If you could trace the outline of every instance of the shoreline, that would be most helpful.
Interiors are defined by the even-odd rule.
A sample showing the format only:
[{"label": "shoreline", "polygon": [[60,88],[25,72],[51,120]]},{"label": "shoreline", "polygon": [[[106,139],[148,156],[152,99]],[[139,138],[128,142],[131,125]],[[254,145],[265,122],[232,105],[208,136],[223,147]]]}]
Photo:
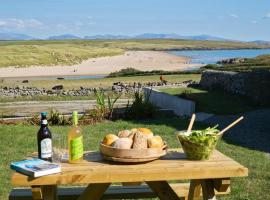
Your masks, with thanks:
[{"label": "shoreline", "polygon": [[122,69],[130,67],[143,71],[159,70],[174,71],[182,71],[187,70],[191,68],[198,67],[202,66],[199,64],[190,64],[191,59],[187,57],[183,56],[178,56],[170,54],[165,51],[127,51],[122,55],[111,56],[103,57],[93,58],[83,61],[82,63],[70,66],[43,66],[21,67],[10,67],[0,68],[0,78],[3,79],[28,78],[41,77],[63,77],[74,76],[72,77],[81,76],[105,76],[112,72],[118,71]]}]

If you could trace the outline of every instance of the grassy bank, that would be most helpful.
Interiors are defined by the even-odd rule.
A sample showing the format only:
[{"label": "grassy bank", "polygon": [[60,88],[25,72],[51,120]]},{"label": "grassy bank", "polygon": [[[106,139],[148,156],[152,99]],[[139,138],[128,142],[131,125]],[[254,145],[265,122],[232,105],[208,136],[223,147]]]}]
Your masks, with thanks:
[{"label": "grassy bank", "polygon": [[36,65],[40,66],[45,65],[71,65],[80,63],[84,60],[91,58],[99,57],[104,56],[112,56],[122,54],[124,50],[113,48],[103,48],[95,47],[88,45],[63,44],[51,44],[41,45],[35,44],[37,45],[4,45],[0,46],[0,67],[15,66],[29,66]]},{"label": "grassy bank", "polygon": [[[0,83],[0,87],[16,87],[18,86],[33,87],[51,89],[53,86],[58,85],[63,85],[65,90],[66,89],[78,89],[81,87],[111,87],[113,83],[117,82],[130,83],[138,82],[142,83],[153,82],[158,82],[160,81],[159,77],[161,77],[158,75],[155,75],[151,76],[120,77],[106,78],[91,79],[69,80],[29,80],[29,82],[28,83],[24,83],[23,84],[21,80],[2,80]],[[201,76],[200,74],[185,74],[181,75],[167,75],[163,77],[168,81],[173,83],[178,82],[182,82],[188,80],[190,80],[199,81]]]},{"label": "grassy bank", "polygon": [[[270,174],[270,160],[268,159],[266,154],[259,151],[251,150],[235,145],[228,144],[223,141],[222,140],[218,146],[219,150],[249,168],[249,176],[246,178],[232,178],[232,190],[231,195],[224,197],[219,197],[219,199],[229,200],[242,199],[264,200],[270,198],[268,190],[270,186],[269,178]],[[0,137],[1,141],[0,148],[0,189],[0,199],[7,199],[9,191],[11,190],[10,178],[12,173],[9,167],[10,162],[19,160],[25,158],[26,155],[36,150],[36,133],[39,127],[31,126],[21,126],[23,125],[12,126],[2,125],[0,128]],[[188,123],[187,121],[172,117],[173,118],[165,118],[143,121],[125,121],[107,122],[91,126],[82,127],[84,131],[84,136],[85,150],[98,150],[98,144],[105,134],[110,133],[116,133],[120,130],[125,129],[129,129],[135,127],[147,127],[152,129],[154,133],[162,136],[167,142],[170,148],[176,148],[180,146],[174,135],[175,131],[185,129]],[[52,132],[65,135],[69,129],[69,127],[51,127]],[[196,124],[197,129],[205,126],[201,124]]]},{"label": "grassy bank", "polygon": [[121,54],[126,50],[168,50],[207,49],[238,49],[261,48],[269,48],[270,46],[251,43],[237,42],[225,41],[227,42],[215,41],[199,41],[187,40],[165,39],[145,39],[141,40],[78,40],[58,41],[48,40],[40,41],[42,40],[30,41],[0,41],[0,67],[15,66],[48,65],[70,65],[79,63],[89,58],[105,56],[111,56]]},{"label": "grassy bank", "polygon": [[252,110],[256,108],[248,99],[244,97],[219,90],[213,90],[209,91],[197,88],[168,88],[164,89],[161,89],[161,91],[177,96],[188,99],[193,100],[196,104],[196,112],[203,112],[217,114],[232,114],[241,113]]},{"label": "grassy bank", "polygon": [[224,63],[220,65],[208,65],[204,67],[201,68],[201,70],[208,69],[218,70],[225,71],[245,72],[247,72],[260,69],[269,70],[270,70],[270,55],[261,55],[254,58],[246,58],[245,57],[244,62],[236,63]]}]

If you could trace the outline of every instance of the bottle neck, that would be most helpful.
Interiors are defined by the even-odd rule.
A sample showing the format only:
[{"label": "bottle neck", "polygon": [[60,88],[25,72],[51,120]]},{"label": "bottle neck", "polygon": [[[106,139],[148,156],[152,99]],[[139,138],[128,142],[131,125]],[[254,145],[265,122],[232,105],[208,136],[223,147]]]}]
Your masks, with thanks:
[{"label": "bottle neck", "polygon": [[43,128],[47,127],[48,124],[47,119],[42,119],[41,122],[41,127]]}]

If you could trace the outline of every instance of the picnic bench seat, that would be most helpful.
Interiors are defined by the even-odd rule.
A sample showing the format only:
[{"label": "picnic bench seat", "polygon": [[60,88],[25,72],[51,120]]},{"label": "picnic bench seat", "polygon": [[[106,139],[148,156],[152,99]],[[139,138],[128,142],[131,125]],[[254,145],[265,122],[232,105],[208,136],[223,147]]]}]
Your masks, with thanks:
[{"label": "picnic bench seat", "polygon": [[[144,183],[143,185],[131,186],[110,186],[104,194],[102,199],[128,199],[133,198],[131,199],[148,198],[154,198],[158,196],[146,185]],[[85,187],[63,187],[58,189],[58,200],[76,200],[85,189]],[[15,188],[10,192],[9,200],[32,200],[32,193],[31,189],[21,188]],[[190,184],[188,183],[174,183],[170,184],[173,189],[176,193],[178,195],[179,199],[186,200],[188,199],[188,195]],[[230,187],[224,187],[218,189],[221,191],[216,191],[216,195],[222,195],[230,193]]]}]

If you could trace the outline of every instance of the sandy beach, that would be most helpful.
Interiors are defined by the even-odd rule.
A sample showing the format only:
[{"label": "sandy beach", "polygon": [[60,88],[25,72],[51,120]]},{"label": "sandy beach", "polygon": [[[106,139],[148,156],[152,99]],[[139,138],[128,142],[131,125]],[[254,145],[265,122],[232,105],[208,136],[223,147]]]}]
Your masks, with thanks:
[{"label": "sandy beach", "polygon": [[165,52],[151,51],[127,51],[122,55],[107,57],[92,58],[85,61],[79,64],[71,66],[43,66],[21,67],[12,67],[0,68],[0,78],[17,77],[25,77],[48,76],[66,76],[89,75],[106,75],[113,72],[129,67],[144,71],[157,70],[161,70],[172,71],[177,70],[181,71],[201,66],[197,64],[190,64],[190,58],[177,56],[169,54]]}]

